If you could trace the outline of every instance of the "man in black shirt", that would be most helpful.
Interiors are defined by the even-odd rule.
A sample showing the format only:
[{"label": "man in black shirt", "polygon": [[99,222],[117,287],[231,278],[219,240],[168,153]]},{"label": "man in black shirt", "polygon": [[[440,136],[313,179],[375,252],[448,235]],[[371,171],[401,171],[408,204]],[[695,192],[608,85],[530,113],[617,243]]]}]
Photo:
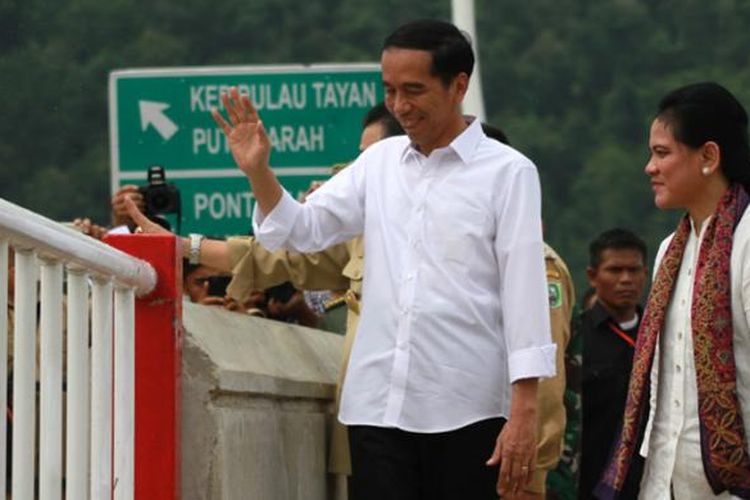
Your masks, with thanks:
[{"label": "man in black shirt", "polygon": [[[642,316],[641,301],[647,276],[645,243],[632,232],[621,229],[612,229],[598,236],[589,246],[590,262],[587,271],[588,280],[596,295],[596,303],[582,314],[580,324],[583,337],[582,424],[582,449],[579,499],[594,498],[592,493],[602,474],[618,432],[624,410],[638,327]],[[621,499],[636,499],[643,463],[641,457],[635,457]]]}]

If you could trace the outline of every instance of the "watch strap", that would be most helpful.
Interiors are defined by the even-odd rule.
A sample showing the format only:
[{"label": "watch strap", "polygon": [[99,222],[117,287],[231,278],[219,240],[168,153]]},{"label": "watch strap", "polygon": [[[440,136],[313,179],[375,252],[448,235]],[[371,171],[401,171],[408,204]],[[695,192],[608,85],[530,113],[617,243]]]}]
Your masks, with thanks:
[{"label": "watch strap", "polygon": [[190,233],[189,238],[190,246],[188,259],[190,264],[196,265],[200,264],[200,251],[201,243],[204,238],[202,234]]}]

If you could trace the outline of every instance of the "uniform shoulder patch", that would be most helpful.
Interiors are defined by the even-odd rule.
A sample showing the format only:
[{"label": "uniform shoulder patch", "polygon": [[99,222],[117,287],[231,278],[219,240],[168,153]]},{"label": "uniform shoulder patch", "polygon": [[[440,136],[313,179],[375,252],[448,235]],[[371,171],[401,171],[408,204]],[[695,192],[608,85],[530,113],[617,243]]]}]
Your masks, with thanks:
[{"label": "uniform shoulder patch", "polygon": [[560,281],[548,281],[548,291],[549,307],[552,309],[558,308],[562,306],[562,286]]}]

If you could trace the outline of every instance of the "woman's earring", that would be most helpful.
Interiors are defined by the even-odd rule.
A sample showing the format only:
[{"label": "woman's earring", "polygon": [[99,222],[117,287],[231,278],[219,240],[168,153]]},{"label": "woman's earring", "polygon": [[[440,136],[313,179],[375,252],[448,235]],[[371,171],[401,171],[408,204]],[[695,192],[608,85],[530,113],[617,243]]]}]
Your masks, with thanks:
[{"label": "woman's earring", "polygon": [[711,171],[709,167],[708,166],[704,166],[702,169],[702,173],[705,177],[706,176],[710,175]]}]

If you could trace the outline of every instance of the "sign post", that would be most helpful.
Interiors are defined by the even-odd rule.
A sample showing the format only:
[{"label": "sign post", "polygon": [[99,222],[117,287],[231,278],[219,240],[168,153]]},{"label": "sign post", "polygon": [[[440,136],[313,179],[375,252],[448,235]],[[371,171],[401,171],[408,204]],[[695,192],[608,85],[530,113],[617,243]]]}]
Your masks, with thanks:
[{"label": "sign post", "polygon": [[312,180],[327,179],[332,165],[353,160],[357,156],[362,117],[383,98],[379,64],[340,64],[331,65],[248,66],[123,70],[111,72],[109,80],[110,138],[112,192],[127,183],[145,184],[147,168],[152,165],[163,165],[168,182],[175,183],[181,192],[182,208],[180,233],[197,232],[214,236],[247,234],[251,226],[250,219],[254,202],[244,175],[235,165],[223,133],[210,116],[211,108],[223,109],[219,95],[236,85],[241,94],[248,95],[258,110],[272,143],[271,164],[283,185],[294,195],[304,192]]}]

